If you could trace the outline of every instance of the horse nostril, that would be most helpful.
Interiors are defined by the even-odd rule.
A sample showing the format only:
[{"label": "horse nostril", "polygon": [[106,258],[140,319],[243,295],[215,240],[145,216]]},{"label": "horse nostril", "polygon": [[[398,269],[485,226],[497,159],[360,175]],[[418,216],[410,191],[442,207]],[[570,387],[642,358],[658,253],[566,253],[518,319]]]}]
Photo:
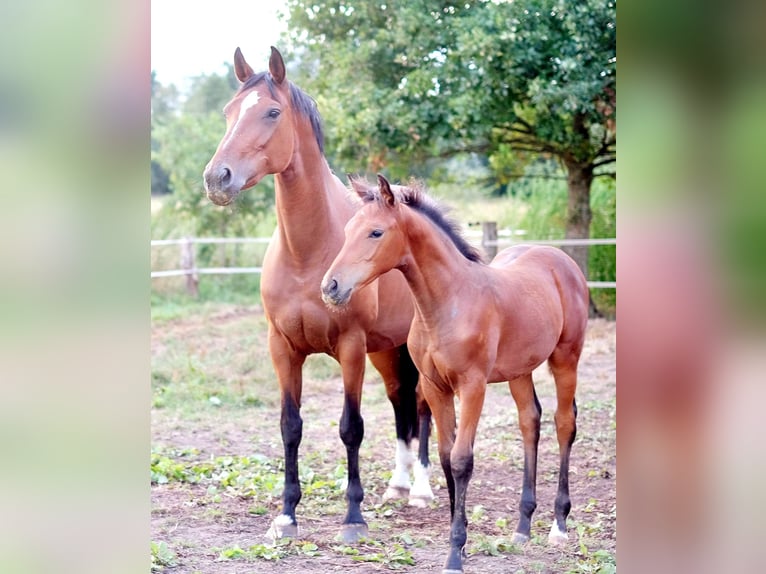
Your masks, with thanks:
[{"label": "horse nostril", "polygon": [[226,185],[230,182],[231,178],[231,171],[228,167],[224,166],[221,170],[220,180],[219,180],[221,184],[225,186]]},{"label": "horse nostril", "polygon": [[218,191],[225,190],[230,185],[232,178],[232,172],[226,165],[216,169],[209,166],[204,171],[203,176],[207,191]]},{"label": "horse nostril", "polygon": [[329,282],[325,284],[324,289],[325,294],[331,296],[336,294],[338,289],[338,285],[337,280],[333,278]]}]

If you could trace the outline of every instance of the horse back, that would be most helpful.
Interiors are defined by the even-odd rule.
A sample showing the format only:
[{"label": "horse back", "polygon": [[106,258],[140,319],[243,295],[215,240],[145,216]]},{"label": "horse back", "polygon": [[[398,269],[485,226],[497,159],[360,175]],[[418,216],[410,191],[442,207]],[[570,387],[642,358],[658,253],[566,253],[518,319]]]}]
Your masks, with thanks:
[{"label": "horse back", "polygon": [[538,291],[541,298],[555,299],[556,316],[560,314],[562,324],[560,340],[570,342],[576,346],[581,346],[588,320],[589,294],[586,280],[581,270],[572,258],[559,248],[540,245],[516,245],[503,250],[491,261],[490,266],[511,277],[513,281],[525,284],[524,292]]}]

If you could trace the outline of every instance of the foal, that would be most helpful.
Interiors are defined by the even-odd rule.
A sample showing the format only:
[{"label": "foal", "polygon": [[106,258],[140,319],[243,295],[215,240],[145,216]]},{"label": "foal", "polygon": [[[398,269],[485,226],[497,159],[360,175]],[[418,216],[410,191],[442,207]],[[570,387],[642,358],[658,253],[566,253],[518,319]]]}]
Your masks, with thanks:
[{"label": "foal", "polygon": [[[571,508],[568,481],[570,450],[575,437],[577,367],[587,326],[589,296],[585,278],[573,260],[557,248],[540,246],[516,246],[503,250],[487,266],[426,194],[414,189],[396,187],[396,194],[384,177],[378,175],[379,189],[356,182],[352,183],[365,204],[345,226],[345,244],[322,280],[322,297],[329,306],[346,306],[354,293],[393,268],[402,272],[414,296],[415,314],[408,338],[409,351],[420,373],[421,384],[437,425],[439,455],[448,485],[451,514],[450,548],[443,573],[461,573],[466,533],[466,490],[472,474],[474,441],[488,383],[507,381],[517,406],[524,447],[524,471],[519,520],[513,541],[526,542],[530,536],[531,516],[536,507],[536,471],[541,409],[533,384],[532,371],[546,359],[555,379],[557,399],[555,418],[560,457],[558,491],[554,506],[555,516],[549,536],[550,543],[567,540],[565,520]],[[456,429],[454,394],[459,395],[460,415]]]}]

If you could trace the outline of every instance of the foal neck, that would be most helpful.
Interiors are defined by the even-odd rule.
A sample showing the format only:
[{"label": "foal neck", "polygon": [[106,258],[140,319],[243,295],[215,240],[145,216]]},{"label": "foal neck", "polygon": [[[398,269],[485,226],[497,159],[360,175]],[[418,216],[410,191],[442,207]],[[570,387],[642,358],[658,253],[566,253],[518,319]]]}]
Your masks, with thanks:
[{"label": "foal neck", "polygon": [[480,265],[470,261],[462,254],[447,235],[430,222],[426,217],[409,209],[403,209],[403,228],[408,244],[408,254],[401,269],[409,285],[416,303],[416,311],[427,324],[442,316],[445,304],[455,298],[471,284],[475,282],[475,274]]}]

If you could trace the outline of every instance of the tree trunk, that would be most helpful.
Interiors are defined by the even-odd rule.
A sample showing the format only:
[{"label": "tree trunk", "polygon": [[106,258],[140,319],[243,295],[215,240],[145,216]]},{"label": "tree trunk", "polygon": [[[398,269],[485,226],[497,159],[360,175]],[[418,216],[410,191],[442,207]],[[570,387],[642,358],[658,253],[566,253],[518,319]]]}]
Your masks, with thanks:
[{"label": "tree trunk", "polygon": [[[589,239],[589,231],[592,215],[590,204],[590,190],[593,179],[593,170],[590,163],[580,163],[571,158],[565,158],[564,162],[568,176],[568,203],[565,238],[570,239]],[[564,251],[568,253],[575,261],[588,279],[588,246],[564,246]]]}]

